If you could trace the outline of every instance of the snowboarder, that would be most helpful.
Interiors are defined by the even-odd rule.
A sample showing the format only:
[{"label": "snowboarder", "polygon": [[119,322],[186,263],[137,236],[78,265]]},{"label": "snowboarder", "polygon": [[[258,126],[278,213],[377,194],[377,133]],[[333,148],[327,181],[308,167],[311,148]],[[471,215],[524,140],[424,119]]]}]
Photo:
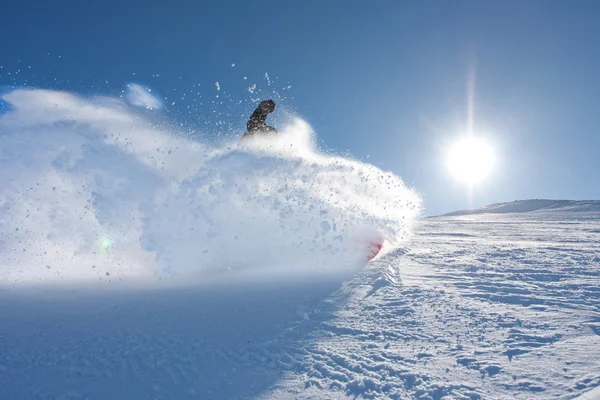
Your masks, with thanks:
[{"label": "snowboarder", "polygon": [[265,135],[278,134],[278,131],[274,128],[266,124],[266,120],[269,114],[273,112],[275,108],[275,102],[272,100],[265,100],[260,103],[258,107],[253,113],[250,117],[247,123],[247,131],[242,137],[242,139],[251,137],[256,134]]}]

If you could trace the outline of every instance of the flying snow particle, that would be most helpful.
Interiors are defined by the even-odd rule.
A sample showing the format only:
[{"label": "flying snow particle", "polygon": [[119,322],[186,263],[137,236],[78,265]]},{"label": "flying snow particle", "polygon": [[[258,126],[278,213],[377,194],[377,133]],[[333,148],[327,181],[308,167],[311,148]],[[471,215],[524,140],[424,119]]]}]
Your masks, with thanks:
[{"label": "flying snow particle", "polygon": [[257,85],[255,84],[251,85],[253,86],[248,87],[248,91],[253,94],[256,89]]},{"label": "flying snow particle", "polygon": [[218,81],[214,83],[216,84],[215,85],[217,89],[217,91],[220,91],[220,85]]},{"label": "flying snow particle", "polygon": [[150,93],[152,89],[148,88],[145,88],[139,84],[131,83],[127,85],[126,100],[131,104],[138,107],[143,107],[149,109],[160,109],[162,105],[161,101]]}]

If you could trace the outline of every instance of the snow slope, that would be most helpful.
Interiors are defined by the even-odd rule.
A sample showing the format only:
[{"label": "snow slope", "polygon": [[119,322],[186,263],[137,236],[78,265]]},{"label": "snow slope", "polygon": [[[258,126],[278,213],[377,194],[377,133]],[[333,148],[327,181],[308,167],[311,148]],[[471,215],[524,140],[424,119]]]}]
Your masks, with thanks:
[{"label": "snow slope", "polygon": [[598,361],[600,351],[600,217],[582,213],[577,216],[555,213],[551,218],[529,214],[484,215],[425,219],[417,229],[417,234],[404,255],[399,251],[375,262],[341,287],[328,301],[329,309],[320,311],[319,316],[305,322],[306,326],[319,325],[320,329],[298,350],[302,355],[302,376],[290,376],[286,388],[271,397],[280,398],[293,387],[304,397],[303,387],[324,398],[332,398],[330,392],[368,398],[482,398],[523,399],[572,398],[600,384]]},{"label": "snow slope", "polygon": [[556,212],[560,211],[567,212],[591,212],[600,213],[600,201],[596,200],[581,201],[563,200],[553,200],[532,199],[528,200],[523,200],[506,203],[499,203],[490,205],[477,209],[473,209],[457,211],[446,214],[443,216],[454,216],[480,214],[515,213],[555,211]]},{"label": "snow slope", "polygon": [[229,284],[198,286],[190,289],[136,290],[104,286],[104,291],[82,287],[26,290],[19,286],[1,291],[0,330],[0,399],[92,399],[115,398],[142,399],[233,399],[352,398],[573,399],[600,385],[600,324],[600,218],[589,213],[542,215],[528,213],[434,218],[420,221],[409,245],[386,254],[351,276],[347,275],[235,285]]},{"label": "snow slope", "polygon": [[[291,120],[280,141],[239,146],[235,140],[221,146],[187,138],[151,114],[138,112],[119,98],[86,98],[50,91],[18,90],[2,95],[9,109],[0,116],[0,360],[0,399],[272,399],[321,398],[518,399],[574,398],[600,386],[600,215],[592,208],[539,207],[546,211],[468,215],[417,220],[420,198],[397,177],[364,163],[318,153],[309,127],[303,121]],[[364,243],[376,228],[389,241],[387,251],[365,267]]]}]

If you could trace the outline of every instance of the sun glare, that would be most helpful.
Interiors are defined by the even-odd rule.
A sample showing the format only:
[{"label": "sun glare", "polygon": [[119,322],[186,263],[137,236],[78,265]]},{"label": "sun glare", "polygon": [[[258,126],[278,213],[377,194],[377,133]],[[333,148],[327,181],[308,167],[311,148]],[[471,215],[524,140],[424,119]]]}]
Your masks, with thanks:
[{"label": "sun glare", "polygon": [[479,182],[485,178],[491,171],[494,165],[495,159],[494,152],[491,146],[482,139],[471,136],[468,136],[460,139],[450,148],[448,153],[447,164],[450,171],[455,178],[465,183],[472,184]]}]

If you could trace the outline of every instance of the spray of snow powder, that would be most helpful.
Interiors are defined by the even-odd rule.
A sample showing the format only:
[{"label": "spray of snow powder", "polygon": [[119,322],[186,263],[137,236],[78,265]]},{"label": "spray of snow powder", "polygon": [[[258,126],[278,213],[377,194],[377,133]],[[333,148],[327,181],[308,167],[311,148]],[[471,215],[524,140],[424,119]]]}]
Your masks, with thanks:
[{"label": "spray of snow powder", "polygon": [[1,96],[8,109],[0,117],[0,282],[15,283],[127,280],[182,283],[199,282],[217,276],[237,277],[247,274],[291,276],[353,269],[365,265],[367,254],[366,242],[381,234],[391,248],[400,244],[408,235],[412,219],[420,212],[420,198],[395,175],[358,161],[320,153],[314,144],[314,134],[306,122],[292,117],[277,138],[212,145],[188,138],[158,125],[120,98],[99,97],[83,98],[67,92],[16,89]]}]

